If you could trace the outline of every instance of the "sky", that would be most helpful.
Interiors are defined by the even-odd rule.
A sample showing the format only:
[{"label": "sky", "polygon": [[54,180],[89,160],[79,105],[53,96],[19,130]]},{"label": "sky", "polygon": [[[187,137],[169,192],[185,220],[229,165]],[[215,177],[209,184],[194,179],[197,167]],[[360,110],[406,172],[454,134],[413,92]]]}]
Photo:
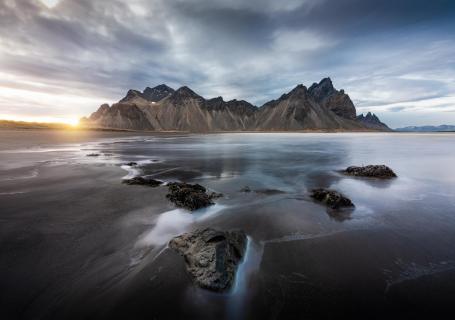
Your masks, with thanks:
[{"label": "sky", "polygon": [[186,85],[206,98],[222,96],[226,99],[244,99],[258,106],[285,93],[300,83],[309,86],[325,77],[331,77],[335,87],[346,91],[356,105],[358,113],[373,112],[392,128],[411,125],[455,124],[455,0],[385,0],[381,1],[351,0],[127,0],[0,0],[0,119],[76,123],[80,117],[89,115],[103,103],[115,103],[131,88],[142,90],[163,83],[175,88]]}]

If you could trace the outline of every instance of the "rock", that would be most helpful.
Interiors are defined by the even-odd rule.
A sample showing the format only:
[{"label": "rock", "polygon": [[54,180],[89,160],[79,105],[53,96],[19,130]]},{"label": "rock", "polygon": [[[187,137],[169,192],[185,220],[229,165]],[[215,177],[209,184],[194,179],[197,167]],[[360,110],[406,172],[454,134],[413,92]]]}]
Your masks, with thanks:
[{"label": "rock", "polygon": [[247,242],[247,235],[242,231],[221,231],[209,228],[206,228],[183,234],[172,239],[169,243],[169,247],[173,249],[184,257],[186,268],[195,284],[202,288],[219,292],[229,290],[233,285],[237,268],[245,254]]},{"label": "rock", "polygon": [[259,189],[254,191],[257,192],[255,193],[266,195],[272,196],[273,195],[282,194],[287,193],[281,190],[275,189]]},{"label": "rock", "polygon": [[312,190],[311,197],[317,200],[317,201],[325,203],[329,207],[333,209],[337,209],[343,207],[355,207],[351,200],[340,193],[334,190],[319,188],[321,189],[316,189]]},{"label": "rock", "polygon": [[130,179],[127,179],[123,180],[124,185],[125,184],[132,185],[143,185],[153,187],[157,187],[164,183],[161,181],[150,178],[137,176]]},{"label": "rock", "polygon": [[178,206],[191,210],[191,211],[206,207],[214,204],[213,199],[218,198],[223,195],[218,193],[213,192],[208,195],[206,188],[198,184],[193,184],[174,182],[168,184],[169,192],[166,196],[170,201],[174,203]]},{"label": "rock", "polygon": [[276,189],[261,189],[253,190],[248,186],[246,186],[241,189],[240,188],[240,192],[249,193],[254,191],[255,193],[265,195],[271,196],[274,195],[287,193],[283,191]]},{"label": "rock", "polygon": [[356,176],[371,177],[380,178],[384,178],[382,179],[397,177],[397,176],[393,171],[393,170],[388,167],[384,165],[369,165],[360,167],[356,166],[351,166],[347,168],[344,172],[346,174]]},{"label": "rock", "polygon": [[222,193],[212,192],[211,192],[209,196],[211,199],[215,199],[223,197],[223,194]]},{"label": "rock", "polygon": [[252,191],[249,186],[247,186],[243,187],[240,191],[241,192],[248,193]]},{"label": "rock", "polygon": [[125,163],[124,165],[129,166],[137,166],[137,163],[135,162],[127,162],[129,163]]}]

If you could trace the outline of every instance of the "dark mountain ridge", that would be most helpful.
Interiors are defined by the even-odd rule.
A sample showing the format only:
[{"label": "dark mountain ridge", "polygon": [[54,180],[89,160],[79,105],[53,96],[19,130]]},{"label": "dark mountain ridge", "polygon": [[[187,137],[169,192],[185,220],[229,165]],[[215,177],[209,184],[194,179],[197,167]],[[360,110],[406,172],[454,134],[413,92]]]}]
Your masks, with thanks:
[{"label": "dark mountain ridge", "polygon": [[168,131],[210,132],[223,131],[293,131],[316,130],[339,131],[386,131],[391,130],[371,113],[357,117],[355,107],[349,96],[342,90],[335,89],[330,78],[324,78],[319,83],[315,83],[308,88],[301,84],[279,98],[268,102],[259,108],[244,100],[235,100],[226,101],[221,97],[206,99],[185,86],[175,90],[163,84],[152,88],[148,87],[143,91],[129,90],[126,96],[111,106],[104,104],[88,118],[82,118],[81,124],[92,127],[138,130]]}]

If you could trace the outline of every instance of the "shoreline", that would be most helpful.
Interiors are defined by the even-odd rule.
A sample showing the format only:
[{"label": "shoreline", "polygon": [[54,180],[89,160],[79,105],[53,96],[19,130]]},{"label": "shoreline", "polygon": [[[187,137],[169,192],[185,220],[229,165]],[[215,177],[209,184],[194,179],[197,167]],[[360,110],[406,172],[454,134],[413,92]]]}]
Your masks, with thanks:
[{"label": "shoreline", "polygon": [[418,131],[414,132],[406,131],[397,131],[393,130],[389,131],[367,130],[320,130],[276,131],[216,131],[204,132],[182,131],[157,131],[135,130],[124,129],[106,128],[39,128],[35,127],[31,128],[27,128],[23,127],[17,128],[0,127],[0,132],[5,131],[22,132],[37,131],[42,132],[46,131],[57,132],[103,132],[134,133],[150,135],[151,134],[159,135],[174,134],[201,135],[224,134],[246,134],[250,133],[265,134],[274,134],[297,133],[305,134],[318,133],[360,133],[387,134],[420,134],[418,135],[427,134],[455,134],[455,131],[432,131],[424,132]]}]

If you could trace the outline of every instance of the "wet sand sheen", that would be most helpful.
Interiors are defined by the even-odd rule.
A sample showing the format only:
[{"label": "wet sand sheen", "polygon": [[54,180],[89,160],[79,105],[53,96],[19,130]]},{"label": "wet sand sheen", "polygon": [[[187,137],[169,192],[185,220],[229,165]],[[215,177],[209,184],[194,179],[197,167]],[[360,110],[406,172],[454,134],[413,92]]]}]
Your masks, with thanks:
[{"label": "wet sand sheen", "polygon": [[[371,316],[436,314],[451,306],[448,298],[454,293],[455,245],[454,189],[455,173],[450,165],[455,153],[449,147],[454,135],[350,134],[239,134],[197,135],[141,135],[129,133],[96,133],[79,137],[54,137],[58,133],[9,132],[0,137],[0,180],[1,220],[0,233],[1,309],[6,318],[111,318],[185,318],[214,319],[309,317]],[[193,287],[181,257],[165,247],[173,235],[207,226],[223,229],[243,229],[249,236],[248,254],[239,271],[234,294],[216,294]],[[165,199],[166,186],[154,188],[122,185],[121,179],[138,173],[168,182],[179,180],[203,185],[226,195],[216,205],[191,214],[175,207]],[[348,195],[357,206],[348,219],[338,220],[327,214],[326,208],[308,198],[308,191],[316,187],[334,188]],[[398,178],[393,181],[364,180],[340,175],[338,170],[348,166],[385,162],[397,172]],[[281,192],[239,192],[245,185],[254,190],[277,190]],[[124,166],[131,161],[137,162],[138,166]],[[91,153],[100,153],[99,157],[86,157]]]}]

